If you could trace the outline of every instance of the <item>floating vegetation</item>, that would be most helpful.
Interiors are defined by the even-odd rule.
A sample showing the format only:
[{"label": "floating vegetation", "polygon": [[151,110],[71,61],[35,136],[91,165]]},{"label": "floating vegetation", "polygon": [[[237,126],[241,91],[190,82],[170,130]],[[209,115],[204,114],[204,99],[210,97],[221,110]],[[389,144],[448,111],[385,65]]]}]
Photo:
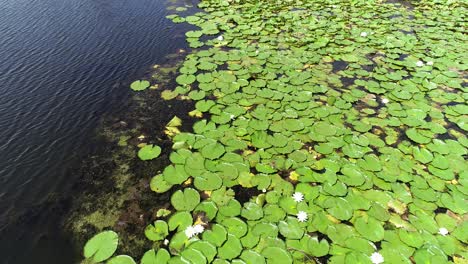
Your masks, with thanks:
[{"label": "floating vegetation", "polygon": [[94,262],[101,262],[108,259],[113,255],[117,248],[118,242],[118,236],[115,232],[111,231],[105,231],[96,235],[89,240],[86,244],[84,248],[84,256],[89,259],[90,259]]},{"label": "floating vegetation", "polygon": [[[466,137],[468,114],[466,81],[467,55],[464,19],[467,10],[461,1],[386,2],[382,1],[206,1],[199,4],[206,12],[183,17],[175,14],[168,17],[177,23],[187,22],[200,28],[185,33],[191,48],[201,48],[188,54],[175,79],[177,88],[162,92],[162,98],[197,101],[190,115],[199,118],[191,132],[180,132],[181,119],[172,119],[166,128],[166,134],[172,138],[171,164],[151,179],[150,187],[157,195],[170,194],[170,206],[160,208],[141,235],[155,243],[141,258],[141,263],[376,263],[464,263],[468,257],[466,247],[468,240],[467,165],[468,141]],[[162,150],[147,144],[138,154],[144,160],[156,158]],[[108,263],[134,263],[129,256],[117,256]]]},{"label": "floating vegetation", "polygon": [[150,145],[146,145],[139,150],[138,153],[138,157],[142,160],[150,160],[156,158],[160,155],[161,151],[161,148],[152,144],[148,144]]},{"label": "floating vegetation", "polygon": [[149,86],[150,88],[150,82],[145,80],[138,80],[131,83],[130,88],[135,91],[141,91],[146,90]]}]

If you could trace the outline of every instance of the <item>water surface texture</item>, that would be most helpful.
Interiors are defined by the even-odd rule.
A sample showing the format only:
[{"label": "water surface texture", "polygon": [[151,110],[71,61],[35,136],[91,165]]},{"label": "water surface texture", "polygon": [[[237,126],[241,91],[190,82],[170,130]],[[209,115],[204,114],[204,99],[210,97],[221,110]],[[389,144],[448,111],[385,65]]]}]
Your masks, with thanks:
[{"label": "water surface texture", "polygon": [[[176,36],[174,24],[166,19],[168,2],[156,0],[136,0],[132,1],[114,0],[0,0],[0,205],[0,230],[8,226],[10,220],[42,202],[52,193],[62,194],[75,178],[70,166],[76,164],[90,149],[90,139],[100,118],[129,97],[128,83],[139,76],[151,65],[162,59],[164,55],[175,52],[185,42]],[[0,248],[7,251],[0,263],[31,263],[26,255],[34,253],[35,263],[67,263],[58,259],[50,259],[65,254],[51,242],[43,242],[32,238],[42,230],[17,230],[16,242],[1,238]],[[35,256],[36,252],[47,252],[40,257]]]}]

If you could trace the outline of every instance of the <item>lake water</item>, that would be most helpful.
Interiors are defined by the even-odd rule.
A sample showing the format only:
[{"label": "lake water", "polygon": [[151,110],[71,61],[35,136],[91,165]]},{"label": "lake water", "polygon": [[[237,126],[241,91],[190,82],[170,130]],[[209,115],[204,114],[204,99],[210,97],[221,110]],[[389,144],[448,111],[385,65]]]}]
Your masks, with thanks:
[{"label": "lake water", "polygon": [[[0,239],[1,263],[70,263],[75,256],[64,238],[54,235],[54,220],[42,215],[31,208],[38,208],[53,194],[64,195],[76,178],[71,169],[94,148],[91,140],[100,119],[118,108],[130,95],[128,84],[143,74],[152,65],[161,61],[166,54],[173,53],[180,47],[185,47],[181,25],[177,26],[164,17],[170,13],[167,9],[171,2],[156,0],[1,0],[0,5],[0,208],[0,230],[9,232]],[[19,216],[29,224],[19,227],[15,226]]]}]

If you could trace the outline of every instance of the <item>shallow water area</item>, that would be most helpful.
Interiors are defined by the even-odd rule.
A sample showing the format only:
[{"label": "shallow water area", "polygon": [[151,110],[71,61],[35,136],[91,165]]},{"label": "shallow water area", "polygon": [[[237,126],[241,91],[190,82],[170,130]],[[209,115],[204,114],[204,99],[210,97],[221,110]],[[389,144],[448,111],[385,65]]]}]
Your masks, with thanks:
[{"label": "shallow water area", "polygon": [[166,55],[186,46],[181,29],[187,25],[175,25],[165,18],[169,13],[167,7],[174,4],[168,1],[141,0],[137,1],[97,1],[93,0],[65,1],[18,1],[9,0],[0,2],[0,55],[2,59],[0,67],[0,147],[0,231],[6,232],[0,242],[0,251],[4,257],[0,263],[71,263],[76,256],[69,242],[61,236],[58,227],[61,212],[66,210],[66,205],[55,205],[56,201],[65,197],[76,179],[80,162],[92,151],[101,148],[99,141],[94,138],[96,128],[102,117],[122,108],[129,97],[129,83],[146,73],[150,66],[157,63]]}]

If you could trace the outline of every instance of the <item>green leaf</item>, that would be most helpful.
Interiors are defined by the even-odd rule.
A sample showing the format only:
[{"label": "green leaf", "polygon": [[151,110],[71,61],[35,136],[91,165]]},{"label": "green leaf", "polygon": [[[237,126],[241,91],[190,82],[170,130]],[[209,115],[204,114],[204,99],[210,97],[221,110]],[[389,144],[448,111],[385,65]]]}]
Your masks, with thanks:
[{"label": "green leaf", "polygon": [[156,220],[152,225],[148,225],[145,230],[145,236],[149,239],[153,241],[157,241],[162,240],[169,234],[168,230],[168,226],[166,222],[161,220]]},{"label": "green leaf", "polygon": [[262,250],[261,254],[266,258],[268,264],[292,264],[293,262],[291,255],[284,249],[283,248],[275,247],[266,247],[266,248]]},{"label": "green leaf", "polygon": [[384,238],[384,229],[380,221],[379,221],[372,217],[362,216],[355,219],[354,225],[357,231],[365,238],[376,243]]},{"label": "green leaf", "polygon": [[244,250],[241,255],[240,258],[246,262],[244,263],[251,264],[265,264],[265,258],[257,252],[252,250]]},{"label": "green leaf", "polygon": [[[174,165],[176,166],[171,165],[166,167],[163,172],[163,178],[165,182],[169,185],[181,184],[189,178],[189,176],[186,171],[185,166],[178,164]],[[167,185],[166,188],[168,187]]]},{"label": "green leaf", "polygon": [[328,212],[335,217],[340,220],[348,220],[352,217],[353,211],[352,206],[350,205],[348,201],[342,198],[330,198],[326,200],[324,205]]},{"label": "green leaf", "polygon": [[312,255],[316,257],[320,257],[324,256],[328,254],[330,248],[329,244],[327,240],[323,239],[319,241],[317,237],[311,237],[308,241],[307,247],[309,251],[311,254]]},{"label": "green leaf", "polygon": [[181,85],[187,85],[193,83],[196,79],[197,78],[193,75],[189,75],[183,74],[181,75],[180,75],[176,78],[176,82]]},{"label": "green leaf", "polygon": [[218,143],[212,143],[205,146],[201,149],[201,153],[203,156],[204,157],[211,160],[216,159],[223,155],[225,153],[225,149],[224,146]]},{"label": "green leaf", "polygon": [[213,201],[202,201],[194,210],[194,212],[203,212],[205,213],[207,218],[210,220],[214,219],[218,211],[218,207],[216,205]]},{"label": "green leaf", "polygon": [[209,242],[200,240],[190,244],[189,248],[195,249],[199,251],[204,255],[208,262],[209,263],[211,263],[216,255],[217,255],[217,250],[215,246]]},{"label": "green leaf", "polygon": [[172,231],[176,229],[178,229],[178,231],[182,231],[186,229],[187,227],[192,225],[193,221],[192,215],[185,211],[181,211],[183,212],[178,212],[174,214],[169,218],[168,223],[168,227],[170,231]]},{"label": "green leaf", "polygon": [[182,250],[181,256],[186,259],[191,261],[190,262],[190,263],[197,264],[206,264],[207,262],[206,258],[201,251],[198,250],[193,248],[188,248],[183,251]]},{"label": "green leaf", "polygon": [[150,182],[150,186],[151,190],[157,193],[163,193],[169,190],[173,185],[165,181],[164,176],[162,175],[157,175],[152,178]]},{"label": "green leaf", "polygon": [[295,218],[291,217],[287,217],[287,221],[280,221],[278,225],[280,233],[285,237],[289,239],[301,239],[304,233],[304,228],[300,226],[299,221]]},{"label": "green leaf", "polygon": [[95,262],[101,262],[109,258],[113,255],[117,248],[118,240],[118,236],[116,232],[110,231],[104,231],[94,236],[85,244],[84,251],[84,255],[86,259],[91,259]]},{"label": "green leaf", "polygon": [[349,186],[358,186],[362,185],[365,181],[366,177],[362,174],[357,166],[346,165],[342,167],[341,172],[344,175],[339,177],[339,180]]},{"label": "green leaf", "polygon": [[162,248],[160,248],[156,253],[154,249],[148,250],[143,256],[141,260],[141,264],[166,264],[170,258],[170,254],[169,253],[166,249]]},{"label": "green leaf", "polygon": [[114,257],[107,262],[107,264],[136,264],[136,263],[133,259],[133,258],[127,255],[119,255]]},{"label": "green leaf", "polygon": [[[179,232],[172,236],[172,237],[169,244],[169,250],[173,255],[178,254],[184,249],[188,239],[185,233],[182,231],[183,232]],[[170,263],[171,263],[172,259],[167,262]]]},{"label": "green leaf", "polygon": [[150,160],[158,157],[161,153],[161,149],[159,146],[150,144],[143,147],[138,151],[138,157],[142,160]]},{"label": "green leaf", "polygon": [[227,228],[228,233],[233,235],[239,238],[243,237],[247,232],[248,231],[248,227],[246,223],[239,218],[235,217],[229,217],[231,218],[226,218],[221,221],[221,224]]},{"label": "green leaf", "polygon": [[211,229],[205,231],[202,236],[204,240],[209,242],[218,247],[219,247],[226,241],[227,237],[227,233],[226,228],[219,224],[213,224],[211,228]]},{"label": "green leaf", "polygon": [[413,141],[420,144],[426,144],[430,142],[431,142],[431,138],[425,136],[420,133],[418,129],[414,128],[411,128],[405,131],[406,135]]},{"label": "green leaf", "polygon": [[364,156],[364,154],[370,151],[369,148],[360,146],[356,144],[346,144],[342,149],[343,153],[347,156],[351,158],[360,158]]},{"label": "green leaf", "polygon": [[332,136],[336,134],[337,132],[337,131],[336,127],[328,123],[324,122],[317,122],[312,126],[314,130],[314,131],[324,136]]},{"label": "green leaf", "polygon": [[249,220],[255,220],[259,219],[263,217],[263,212],[262,207],[255,203],[250,202],[246,202],[248,203],[245,203],[241,213],[242,217],[243,217]]},{"label": "green leaf", "polygon": [[180,190],[176,191],[171,197],[171,203],[177,211],[191,211],[198,205],[200,201],[200,197],[199,193],[195,190],[191,188],[187,188],[183,190],[185,191]]},{"label": "green leaf", "polygon": [[402,229],[400,229],[398,233],[400,239],[406,244],[412,247],[417,248],[421,247],[424,242],[424,241],[419,232],[417,231],[409,231]]},{"label": "green leaf", "polygon": [[428,149],[424,148],[413,147],[413,154],[415,159],[424,164],[426,164],[432,161],[434,157],[433,155]]},{"label": "green leaf", "polygon": [[217,173],[208,172],[204,172],[201,176],[194,177],[194,185],[198,190],[202,191],[206,191],[215,190],[222,186],[222,179],[219,177]]},{"label": "green leaf", "polygon": [[145,80],[138,80],[131,83],[130,88],[135,91],[142,91],[146,89],[150,86],[150,82]]},{"label": "green leaf", "polygon": [[222,258],[223,259],[231,260],[239,256],[242,250],[242,246],[240,240],[235,236],[231,234],[228,234],[227,239],[227,240],[218,250],[218,257]]}]

